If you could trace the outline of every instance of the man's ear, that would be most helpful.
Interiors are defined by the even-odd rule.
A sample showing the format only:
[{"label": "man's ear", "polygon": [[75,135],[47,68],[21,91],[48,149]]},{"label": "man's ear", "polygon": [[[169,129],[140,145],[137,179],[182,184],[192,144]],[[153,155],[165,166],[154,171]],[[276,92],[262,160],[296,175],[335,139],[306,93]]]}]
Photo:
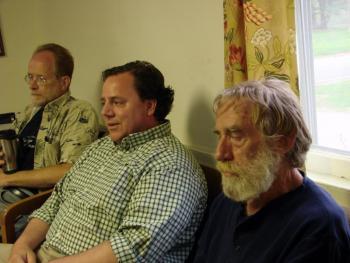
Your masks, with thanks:
[{"label": "man's ear", "polygon": [[156,109],[157,103],[157,101],[155,100],[146,100],[147,114],[149,116],[155,115],[154,114]]},{"label": "man's ear", "polygon": [[296,130],[293,130],[290,134],[286,135],[283,135],[275,141],[274,146],[273,148],[278,152],[282,154],[284,154],[288,152],[294,147],[296,139]]},{"label": "man's ear", "polygon": [[67,91],[70,85],[71,79],[69,76],[64,76],[60,77],[61,86],[63,91]]}]

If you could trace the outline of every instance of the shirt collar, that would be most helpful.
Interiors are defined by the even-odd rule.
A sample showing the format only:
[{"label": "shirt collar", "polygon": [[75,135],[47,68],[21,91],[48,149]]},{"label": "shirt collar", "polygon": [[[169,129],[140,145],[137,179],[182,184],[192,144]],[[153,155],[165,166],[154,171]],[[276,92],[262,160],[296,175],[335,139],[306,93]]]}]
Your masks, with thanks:
[{"label": "shirt collar", "polygon": [[142,132],[139,132],[131,134],[124,138],[119,142],[115,144],[121,148],[121,149],[128,150],[133,150],[139,146],[144,144],[150,141],[168,136],[171,134],[171,128],[169,120],[165,120],[165,122],[155,127]]},{"label": "shirt collar", "polygon": [[68,91],[62,95],[54,100],[50,102],[45,105],[45,111],[56,111],[61,105],[65,104],[65,102],[69,100],[70,96],[70,91]]},{"label": "shirt collar", "polygon": [[[69,92],[71,91],[68,91],[62,95],[54,100],[48,103],[44,106],[44,111],[46,112],[50,112],[54,113],[59,111],[60,106],[61,106],[67,102],[70,98],[71,93]],[[33,106],[31,105],[25,109],[25,114],[29,117],[26,117],[19,122],[21,123],[27,123],[41,108],[42,110],[42,106]],[[20,127],[20,129],[21,131],[23,127]]]}]

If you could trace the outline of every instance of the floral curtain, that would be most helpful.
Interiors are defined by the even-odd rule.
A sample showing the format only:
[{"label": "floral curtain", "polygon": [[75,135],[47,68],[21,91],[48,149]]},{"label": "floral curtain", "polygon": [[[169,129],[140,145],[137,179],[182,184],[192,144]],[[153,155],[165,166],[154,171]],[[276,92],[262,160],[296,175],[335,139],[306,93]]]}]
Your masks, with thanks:
[{"label": "floral curtain", "polygon": [[299,95],[298,88],[296,54],[294,0],[224,0],[224,20],[225,64],[225,87],[229,87],[239,82],[249,79],[259,79],[271,77],[277,78],[289,82],[295,93]]}]

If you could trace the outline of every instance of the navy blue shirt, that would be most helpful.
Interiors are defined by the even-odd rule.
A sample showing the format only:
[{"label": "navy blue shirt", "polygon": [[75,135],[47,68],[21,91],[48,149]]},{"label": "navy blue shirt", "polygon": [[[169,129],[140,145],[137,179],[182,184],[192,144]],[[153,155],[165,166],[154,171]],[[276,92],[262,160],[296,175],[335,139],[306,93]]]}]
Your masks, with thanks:
[{"label": "navy blue shirt", "polygon": [[243,204],[235,202],[220,194],[213,203],[209,216],[200,239],[194,262],[202,263],[207,262],[214,263],[237,262],[263,262],[267,263],[288,262],[326,262],[339,263],[350,262],[350,233],[349,224],[343,211],[328,194],[309,179],[305,177],[302,185],[296,189],[273,200],[254,215],[246,216]]},{"label": "navy blue shirt", "polygon": [[36,142],[36,138],[39,130],[42,118],[44,107],[42,107],[31,119],[20,133],[18,137],[19,141],[18,142],[18,157],[17,161],[19,170],[32,170],[34,166],[34,155]]}]

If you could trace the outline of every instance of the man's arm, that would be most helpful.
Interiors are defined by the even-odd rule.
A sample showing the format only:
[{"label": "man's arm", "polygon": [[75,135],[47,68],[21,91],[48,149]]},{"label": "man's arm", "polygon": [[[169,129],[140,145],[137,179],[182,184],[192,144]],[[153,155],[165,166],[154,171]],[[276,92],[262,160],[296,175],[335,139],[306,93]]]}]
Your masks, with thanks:
[{"label": "man's arm", "polygon": [[54,186],[64,175],[71,167],[73,164],[65,163],[48,167],[31,170],[21,171],[8,175],[6,174],[0,168],[0,187],[12,186],[25,187],[44,188],[48,188]]},{"label": "man's arm", "polygon": [[109,241],[105,241],[105,242],[79,254],[74,255],[61,258],[60,258],[50,262],[53,263],[82,263],[80,262],[89,263],[103,262],[106,263],[118,263],[118,260],[113,252],[111,245]]},{"label": "man's arm", "polygon": [[22,234],[13,246],[9,260],[9,262],[35,262],[36,257],[34,251],[44,240],[47,232],[49,228],[48,224],[41,220],[35,218],[30,220],[27,226]]}]

